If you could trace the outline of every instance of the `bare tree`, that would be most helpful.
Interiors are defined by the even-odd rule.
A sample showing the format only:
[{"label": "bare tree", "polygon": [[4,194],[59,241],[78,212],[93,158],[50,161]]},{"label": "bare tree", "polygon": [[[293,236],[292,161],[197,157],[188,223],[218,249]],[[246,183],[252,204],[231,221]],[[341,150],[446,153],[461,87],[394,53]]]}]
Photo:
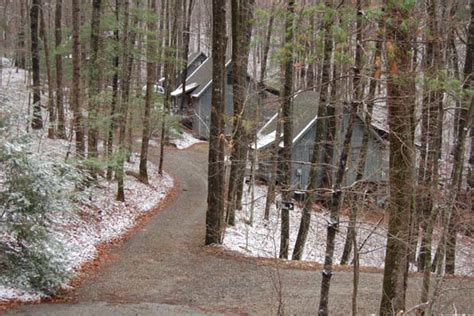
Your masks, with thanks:
[{"label": "bare tree", "polygon": [[248,111],[246,102],[248,58],[252,26],[251,24],[254,0],[232,0],[232,64],[233,86],[233,128],[231,152],[230,156],[231,166],[228,190],[227,222],[230,226],[235,224],[235,214],[237,194],[237,185],[242,182],[239,178],[244,176],[245,164],[246,159],[245,155],[246,139],[246,133],[243,121]]},{"label": "bare tree", "polygon": [[45,56],[46,71],[48,84],[48,116],[49,120],[48,125],[48,138],[55,138],[55,127],[54,129],[56,119],[55,115],[54,102],[54,91],[51,70],[49,45],[48,34],[45,23],[44,18],[44,9],[42,5],[41,9],[40,22],[40,33],[43,44]]},{"label": "bare tree", "polygon": [[55,54],[56,76],[56,99],[57,121],[57,128],[56,132],[58,137],[64,139],[66,138],[65,123],[64,103],[63,90],[63,70],[62,57],[60,48],[62,44],[62,0],[56,0],[55,13]]},{"label": "bare tree", "polygon": [[[284,52],[282,62],[282,68],[284,69],[283,92],[281,97],[282,107],[283,136],[282,165],[282,171],[283,177],[282,181],[283,189],[282,197],[285,202],[291,200],[291,167],[293,138],[292,131],[293,126],[292,119],[293,75],[293,35],[295,0],[288,0],[286,6],[285,34],[283,46]],[[288,258],[290,229],[289,220],[289,209],[284,206],[281,210],[281,235],[279,257],[286,259]]]},{"label": "bare tree", "polygon": [[[331,56],[333,48],[333,41],[331,31],[332,23],[332,19],[327,19],[323,26],[324,30],[324,48],[322,65],[321,84],[318,109],[316,124],[316,130],[314,142],[311,155],[311,163],[310,178],[307,189],[309,193],[317,187],[316,181],[320,170],[320,158],[323,145],[322,141],[326,135],[327,124],[326,115],[327,105],[330,99],[329,89],[330,85]],[[306,197],[297,238],[294,249],[293,256],[293,260],[300,260],[302,256],[310,224],[312,204],[316,197],[312,192]],[[328,8],[332,8],[332,0],[326,0],[325,4]]]},{"label": "bare tree", "polygon": [[39,15],[41,8],[41,0],[33,0],[30,10],[31,41],[31,55],[33,78],[33,118],[31,122],[31,127],[34,129],[39,129],[43,128],[43,124],[41,110],[41,94],[40,71],[40,65],[39,42],[38,34],[39,28]]},{"label": "bare tree", "polygon": [[[154,86],[156,78],[156,63],[155,61],[157,49],[156,40],[157,42],[156,34],[157,24],[154,19],[150,19],[147,24],[147,65],[146,69],[147,73],[146,90],[144,109],[142,139],[140,159],[139,172],[139,180],[148,184],[147,160],[149,143],[150,133],[150,111],[153,95]],[[156,0],[149,0],[148,6],[154,14],[156,11]]]},{"label": "bare tree", "polygon": [[224,162],[221,158],[223,148],[221,139],[224,137],[224,122],[223,118],[224,110],[224,100],[226,36],[226,7],[218,0],[212,0],[212,11],[213,15],[212,24],[213,28],[212,35],[212,75],[213,79],[212,92],[211,119],[210,125],[208,177],[208,194],[207,201],[208,205],[206,215],[206,230],[205,245],[220,244],[222,236],[224,216],[223,201],[224,197],[222,188],[224,185]]},{"label": "bare tree", "polygon": [[72,0],[72,22],[73,26],[72,35],[72,45],[73,75],[71,93],[71,106],[73,113],[73,125],[75,134],[76,156],[80,158],[85,158],[85,143],[83,121],[80,102],[81,80],[81,60],[80,29],[80,5],[79,0]]},{"label": "bare tree", "polygon": [[412,91],[409,85],[414,84],[410,69],[411,32],[409,27],[405,27],[405,22],[409,17],[414,3],[407,5],[390,1],[390,9],[386,13],[385,19],[392,22],[386,24],[386,40],[385,44],[388,74],[387,83],[388,121],[390,129],[389,139],[390,147],[389,179],[390,185],[389,206],[388,210],[389,216],[389,222],[383,282],[382,297],[380,308],[380,315],[391,315],[405,310],[405,299],[407,279],[408,257],[409,227],[411,212],[413,205],[414,156],[413,131],[412,121],[414,106],[411,102],[412,98],[407,98],[406,91]]},{"label": "bare tree", "polygon": [[101,11],[102,0],[93,0],[92,5],[91,31],[90,36],[90,49],[91,51],[89,63],[89,83],[88,90],[89,94],[88,111],[88,158],[97,158],[98,152],[98,103],[98,97],[100,90],[100,67],[98,62],[98,58],[100,35]]}]

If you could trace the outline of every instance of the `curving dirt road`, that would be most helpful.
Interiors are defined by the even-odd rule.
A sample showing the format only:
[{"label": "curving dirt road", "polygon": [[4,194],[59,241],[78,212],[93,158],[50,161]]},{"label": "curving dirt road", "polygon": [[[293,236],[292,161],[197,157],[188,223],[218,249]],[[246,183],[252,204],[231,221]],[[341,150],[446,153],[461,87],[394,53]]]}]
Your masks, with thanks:
[{"label": "curving dirt road", "polygon": [[[185,151],[170,150],[166,152],[165,168],[178,178],[181,193],[138,232],[121,245],[113,248],[110,255],[113,259],[108,261],[83,282],[75,291],[75,299],[69,303],[29,305],[20,306],[9,312],[14,315],[161,315],[231,314],[276,314],[279,303],[278,289],[282,288],[281,297],[286,314],[315,314],[319,300],[320,272],[295,269],[280,269],[258,264],[252,260],[237,260],[231,257],[218,256],[203,248],[206,203],[207,177],[206,168],[207,148],[204,144]],[[453,306],[461,313],[474,312],[474,281],[447,280],[447,287],[457,289],[445,292],[443,305],[446,312],[454,313]],[[334,275],[331,289],[330,308],[332,315],[350,314],[352,274],[348,272],[338,272]],[[359,314],[378,313],[382,275],[373,273],[360,274]],[[407,306],[416,304],[420,291],[420,278],[410,278]],[[151,152],[152,157],[156,158],[158,154]]]}]

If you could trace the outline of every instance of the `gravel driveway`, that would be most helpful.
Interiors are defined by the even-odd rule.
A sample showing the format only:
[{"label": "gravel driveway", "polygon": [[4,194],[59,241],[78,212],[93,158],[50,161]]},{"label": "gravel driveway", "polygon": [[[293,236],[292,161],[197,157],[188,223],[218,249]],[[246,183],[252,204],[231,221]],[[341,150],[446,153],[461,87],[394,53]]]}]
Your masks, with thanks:
[{"label": "gravel driveway", "polygon": [[[320,272],[297,269],[278,269],[270,266],[258,264],[253,260],[237,260],[229,256],[219,256],[203,249],[206,202],[207,178],[206,168],[207,154],[207,145],[199,145],[184,151],[169,149],[165,154],[165,169],[177,178],[180,186],[177,198],[155,216],[139,231],[122,244],[111,249],[110,258],[75,290],[73,302],[50,304],[28,305],[20,306],[9,312],[13,314],[38,315],[159,315],[236,314],[276,315],[280,289],[285,314],[315,314],[319,300]],[[458,313],[474,313],[474,282],[470,280],[453,279],[447,281],[442,304],[445,312],[454,313],[454,306]],[[350,315],[352,272],[336,272],[332,281],[330,307],[332,315]],[[374,273],[363,273],[360,280],[359,301],[359,314],[364,315],[377,312],[380,300],[382,275]],[[417,303],[420,291],[420,277],[410,278],[407,307]],[[158,154],[151,149],[152,160],[157,160]]]}]

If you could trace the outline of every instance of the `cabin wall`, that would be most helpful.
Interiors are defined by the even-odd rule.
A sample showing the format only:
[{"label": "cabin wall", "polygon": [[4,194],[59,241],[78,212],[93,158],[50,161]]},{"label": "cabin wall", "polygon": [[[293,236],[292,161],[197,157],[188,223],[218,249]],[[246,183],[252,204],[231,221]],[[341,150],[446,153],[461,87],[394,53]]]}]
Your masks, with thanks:
[{"label": "cabin wall", "polygon": [[[308,186],[311,167],[309,163],[311,159],[311,154],[313,149],[314,137],[317,128],[314,126],[307,131],[293,147],[292,160],[293,160],[292,169],[292,181],[293,189],[297,190],[301,189],[304,190]],[[364,172],[364,179],[369,181],[382,182],[387,180],[388,172],[388,155],[382,143],[378,140],[374,134],[369,133],[369,146],[366,164]],[[364,123],[357,117],[354,126],[352,138],[350,159],[347,163],[348,170],[343,185],[346,186],[350,185],[355,181],[357,164],[363,137]],[[333,176],[337,169],[342,148],[342,143],[335,145],[332,166]],[[342,142],[345,136],[347,129],[348,116],[345,114],[342,124],[341,133],[339,138]],[[320,185],[323,174],[320,171],[317,177],[317,186]],[[319,161],[322,161],[324,151],[323,149]]]},{"label": "cabin wall", "polygon": [[[196,105],[196,113],[199,117],[195,116],[193,120],[193,129],[199,137],[203,138],[208,139],[209,135],[210,118],[212,99],[212,82],[205,91],[201,95],[197,100]],[[229,136],[232,132],[233,102],[233,91],[231,82],[226,81],[225,90],[225,112],[224,116],[225,126],[225,134]]]}]

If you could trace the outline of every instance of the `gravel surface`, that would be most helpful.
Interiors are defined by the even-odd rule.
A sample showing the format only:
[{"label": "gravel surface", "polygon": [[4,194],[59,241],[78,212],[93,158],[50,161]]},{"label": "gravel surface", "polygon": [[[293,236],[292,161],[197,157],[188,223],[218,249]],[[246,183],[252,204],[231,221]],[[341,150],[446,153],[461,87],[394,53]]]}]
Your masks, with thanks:
[{"label": "gravel surface", "polygon": [[[230,256],[220,256],[203,248],[206,204],[207,176],[206,169],[207,145],[197,145],[184,151],[168,149],[165,154],[165,169],[176,178],[180,186],[177,198],[155,216],[149,223],[124,243],[111,249],[110,258],[75,290],[73,300],[68,303],[19,306],[9,313],[31,315],[138,315],[243,314],[275,315],[278,308],[278,292],[281,287],[283,307],[286,314],[315,314],[319,300],[320,271],[297,269],[279,269],[271,266],[259,264],[254,260],[239,260]],[[467,279],[452,279],[445,282],[440,312],[451,313],[474,313],[474,281]],[[352,272],[335,272],[331,286],[330,307],[331,315],[350,315]],[[361,273],[359,296],[359,314],[377,313],[380,300],[382,275],[375,273]],[[421,279],[417,276],[410,278],[407,297],[407,307],[415,305],[419,299]],[[152,160],[157,161],[156,149],[151,149]]]}]

